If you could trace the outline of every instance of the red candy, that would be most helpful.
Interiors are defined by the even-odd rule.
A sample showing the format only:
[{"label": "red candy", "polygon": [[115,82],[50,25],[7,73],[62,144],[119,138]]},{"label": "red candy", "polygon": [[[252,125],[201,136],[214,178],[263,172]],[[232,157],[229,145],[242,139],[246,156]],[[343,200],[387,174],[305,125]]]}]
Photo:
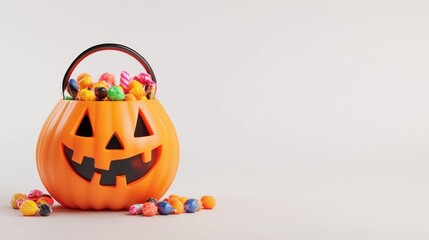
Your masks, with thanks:
[{"label": "red candy", "polygon": [[35,189],[35,190],[30,191],[28,195],[27,196],[28,199],[32,200],[36,200],[42,196],[43,192],[39,190]]},{"label": "red candy", "polygon": [[158,209],[156,205],[152,202],[147,202],[143,204],[142,209],[142,215],[150,217],[156,215]]}]

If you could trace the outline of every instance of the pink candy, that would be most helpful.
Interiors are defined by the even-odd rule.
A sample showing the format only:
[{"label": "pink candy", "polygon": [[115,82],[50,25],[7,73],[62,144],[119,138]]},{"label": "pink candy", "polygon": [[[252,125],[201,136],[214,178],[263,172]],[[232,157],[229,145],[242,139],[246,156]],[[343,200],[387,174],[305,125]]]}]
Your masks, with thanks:
[{"label": "pink candy", "polygon": [[135,215],[142,214],[142,208],[143,204],[135,204],[131,206],[130,205],[129,212],[131,215]]},{"label": "pink candy", "polygon": [[130,77],[128,72],[126,71],[122,71],[120,75],[120,85],[125,92],[129,92],[126,90],[128,90],[128,86],[130,82]]},{"label": "pink candy", "polygon": [[31,190],[27,196],[28,199],[32,200],[36,200],[42,196],[43,192],[40,190],[34,189],[36,190]]},{"label": "pink candy", "polygon": [[144,86],[148,85],[152,83],[154,83],[150,74],[145,73],[141,73],[137,76],[135,76],[134,75],[133,80],[136,80],[143,84]]},{"label": "pink candy", "polygon": [[115,85],[115,79],[114,75],[111,74],[106,72],[107,73],[104,73],[100,76],[99,81],[99,82],[103,81],[106,82],[109,87]]},{"label": "pink candy", "polygon": [[156,215],[158,209],[156,205],[152,202],[147,202],[143,204],[142,209],[142,214],[145,216],[150,216],[148,217]]}]

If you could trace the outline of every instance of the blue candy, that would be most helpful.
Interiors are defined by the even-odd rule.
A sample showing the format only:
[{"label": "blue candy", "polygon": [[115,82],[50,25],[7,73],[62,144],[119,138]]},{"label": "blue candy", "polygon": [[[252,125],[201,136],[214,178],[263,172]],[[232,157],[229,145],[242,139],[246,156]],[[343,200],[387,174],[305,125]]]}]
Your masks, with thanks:
[{"label": "blue candy", "polygon": [[184,210],[188,213],[195,213],[197,211],[199,204],[197,200],[193,199],[189,199],[185,202],[184,206]]},{"label": "blue candy", "polygon": [[161,202],[159,202],[157,206],[158,207],[158,211],[160,215],[168,215],[172,213],[175,209],[172,207],[170,203],[163,201]]},{"label": "blue candy", "polygon": [[67,85],[67,91],[73,99],[75,99],[79,91],[79,86],[76,80],[74,79],[70,79]]}]

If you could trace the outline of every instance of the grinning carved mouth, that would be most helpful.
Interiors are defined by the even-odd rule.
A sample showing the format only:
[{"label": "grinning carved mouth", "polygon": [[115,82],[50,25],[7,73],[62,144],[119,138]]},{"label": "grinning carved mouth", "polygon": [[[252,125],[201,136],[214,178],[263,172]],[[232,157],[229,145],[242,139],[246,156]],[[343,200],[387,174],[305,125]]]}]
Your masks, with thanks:
[{"label": "grinning carved mouth", "polygon": [[74,151],[63,144],[63,150],[66,158],[68,162],[75,172],[83,178],[89,182],[91,181],[95,172],[101,174],[100,185],[109,186],[116,186],[116,176],[125,175],[127,184],[129,184],[145,176],[147,172],[151,169],[154,164],[159,157],[161,146],[159,146],[153,149],[151,155],[151,160],[146,163],[143,162],[142,157],[142,153],[133,156],[128,158],[113,160],[111,162],[108,170],[100,169],[95,167],[95,162],[94,158],[84,156],[81,164],[78,163],[72,160],[73,155]]}]

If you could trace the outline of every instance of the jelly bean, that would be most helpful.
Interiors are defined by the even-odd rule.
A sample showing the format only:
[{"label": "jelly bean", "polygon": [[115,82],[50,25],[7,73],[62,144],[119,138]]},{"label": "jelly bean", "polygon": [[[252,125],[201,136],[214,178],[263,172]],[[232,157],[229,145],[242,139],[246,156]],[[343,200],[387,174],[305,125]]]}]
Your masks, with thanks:
[{"label": "jelly bean", "polygon": [[112,73],[105,72],[107,73],[104,73],[100,76],[99,81],[100,82],[106,82],[109,87],[114,86],[115,84],[115,79],[114,75],[110,74]]},{"label": "jelly bean", "polygon": [[158,209],[155,203],[151,202],[147,202],[143,204],[142,209],[142,215],[150,217],[156,215]]},{"label": "jelly bean", "polygon": [[151,202],[155,204],[156,206],[158,204],[158,200],[154,198],[149,198],[145,201],[147,202]]},{"label": "jelly bean", "polygon": [[83,73],[79,75],[78,74],[77,81],[78,82],[84,78],[88,77],[91,78],[93,78],[87,73]]},{"label": "jelly bean", "polygon": [[47,204],[43,204],[39,205],[39,215],[42,216],[49,216],[53,211],[51,205]]},{"label": "jelly bean", "polygon": [[96,99],[95,93],[92,91],[87,89],[84,89],[80,90],[78,94],[77,99],[83,101],[95,101]]},{"label": "jelly bean", "polygon": [[174,210],[174,209],[171,205],[170,203],[163,201],[161,202],[159,202],[157,206],[158,208],[158,212],[162,215],[167,215],[171,214]]},{"label": "jelly bean", "polygon": [[36,200],[40,197],[42,196],[43,192],[40,190],[34,189],[36,190],[31,190],[27,196],[28,199],[32,200]]},{"label": "jelly bean", "polygon": [[197,211],[199,204],[197,200],[195,199],[189,199],[185,202],[184,206],[184,210],[188,213],[193,213]]},{"label": "jelly bean", "polygon": [[68,82],[67,87],[67,91],[70,95],[73,98],[71,99],[75,99],[77,96],[79,90],[79,86],[76,80],[74,79],[70,79]]},{"label": "jelly bean", "polygon": [[175,214],[179,214],[183,213],[184,209],[184,205],[183,204],[179,199],[180,198],[170,198],[169,202],[171,205],[175,210],[173,210],[174,215]]},{"label": "jelly bean", "polygon": [[135,96],[132,94],[126,94],[125,97],[125,99],[123,100],[128,101],[136,101],[137,100]]},{"label": "jelly bean", "polygon": [[130,82],[130,77],[128,72],[126,71],[122,71],[120,75],[120,86],[123,88],[124,92],[128,92],[128,86]]},{"label": "jelly bean", "polygon": [[141,87],[139,87],[137,86],[132,88],[128,90],[129,94],[133,94],[136,98],[138,100],[142,100],[140,99],[146,98],[146,94],[145,90]]},{"label": "jelly bean", "polygon": [[39,208],[37,204],[34,201],[30,200],[24,200],[26,201],[22,202],[19,208],[19,209],[24,216],[32,216],[38,213],[39,212]]},{"label": "jelly bean", "polygon": [[210,196],[203,196],[201,199],[202,204],[205,209],[213,209],[215,207],[216,203],[216,201],[214,197]]},{"label": "jelly bean", "polygon": [[12,208],[17,209],[20,207],[17,204],[18,201],[22,199],[23,199],[27,200],[25,199],[27,198],[25,194],[19,193],[18,194],[14,194],[11,199],[10,202],[10,203],[12,207]]},{"label": "jelly bean", "polygon": [[109,88],[107,92],[107,97],[112,101],[121,101],[125,99],[125,95],[123,91],[118,87],[117,86],[113,86]]},{"label": "jelly bean", "polygon": [[131,206],[130,205],[129,212],[131,215],[135,215],[142,214],[142,208],[143,204],[135,204]]},{"label": "jelly bean", "polygon": [[79,88],[80,90],[87,89],[91,88],[93,84],[93,81],[91,77],[86,77],[84,78],[83,78],[79,81],[78,82]]},{"label": "jelly bean", "polygon": [[184,204],[188,199],[187,197],[180,197],[180,201]]},{"label": "jelly bean", "polygon": [[96,96],[98,101],[104,100],[107,96],[107,89],[104,87],[96,87],[94,90],[95,96]]}]

